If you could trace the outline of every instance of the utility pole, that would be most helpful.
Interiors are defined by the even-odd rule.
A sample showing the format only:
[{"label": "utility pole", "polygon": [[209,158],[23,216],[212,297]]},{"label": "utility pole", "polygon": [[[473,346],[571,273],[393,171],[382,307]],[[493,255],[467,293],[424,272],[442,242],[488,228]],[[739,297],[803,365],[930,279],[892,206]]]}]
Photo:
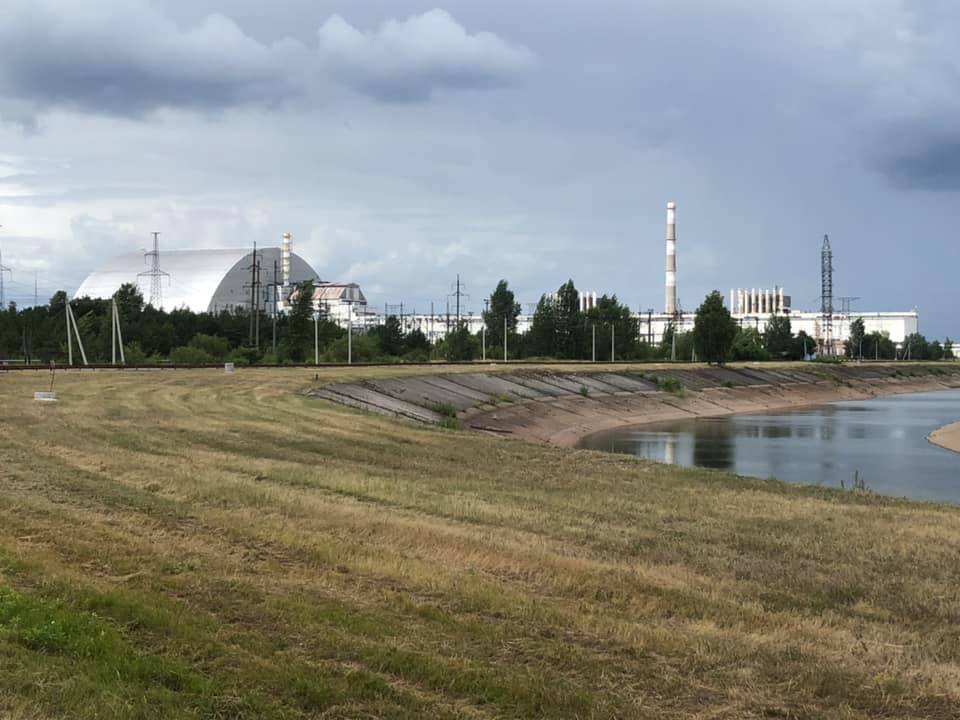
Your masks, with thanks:
[{"label": "utility pole", "polygon": [[315,365],[319,365],[319,353],[318,330],[318,323],[320,314],[319,310],[314,313],[315,344],[314,342],[315,350]]},{"label": "utility pole", "polygon": [[506,363],[508,360],[508,352],[507,345],[508,347],[507,334],[507,318],[505,314],[504,319],[504,362]]},{"label": "utility pole", "polygon": [[460,276],[458,272],[457,276],[456,303],[456,312],[457,324],[459,328],[460,322]]},{"label": "utility pole", "polygon": [[254,243],[253,250],[253,259],[251,265],[245,268],[251,272],[251,279],[249,287],[251,292],[250,303],[250,318],[249,341],[251,346],[259,348],[260,343],[259,338],[259,317],[261,280],[260,279],[260,263],[257,251],[256,243]]},{"label": "utility pole", "polygon": [[615,362],[615,326],[611,321],[611,362]]},{"label": "utility pole", "polygon": [[486,352],[485,333],[486,327],[484,324],[482,327],[482,359],[485,363],[486,359]]},{"label": "utility pole", "polygon": [[273,282],[267,284],[267,288],[270,289],[272,297],[272,318],[273,322],[272,335],[272,348],[274,356],[276,358],[277,342],[278,299],[281,286],[278,274],[278,265],[276,260],[273,261]]},{"label": "utility pole", "polygon": [[595,322],[591,324],[592,332],[592,362],[596,362],[596,326]]},{"label": "utility pole", "polygon": [[122,335],[118,309],[115,298],[112,301],[112,364],[116,365],[117,350],[119,347],[120,364],[125,366],[125,360]]}]

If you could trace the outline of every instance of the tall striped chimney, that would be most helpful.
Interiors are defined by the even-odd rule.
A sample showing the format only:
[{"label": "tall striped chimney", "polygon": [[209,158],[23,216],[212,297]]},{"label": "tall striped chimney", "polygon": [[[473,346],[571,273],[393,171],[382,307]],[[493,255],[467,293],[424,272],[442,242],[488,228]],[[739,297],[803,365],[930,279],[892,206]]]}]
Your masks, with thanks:
[{"label": "tall striped chimney", "polygon": [[676,256],[676,202],[667,202],[666,236],[666,263],[665,286],[665,314],[669,316],[675,315],[677,311],[676,275],[677,271]]},{"label": "tall striped chimney", "polygon": [[284,233],[282,239],[282,252],[281,256],[282,270],[282,282],[284,288],[288,288],[290,284],[291,254],[291,233]]}]

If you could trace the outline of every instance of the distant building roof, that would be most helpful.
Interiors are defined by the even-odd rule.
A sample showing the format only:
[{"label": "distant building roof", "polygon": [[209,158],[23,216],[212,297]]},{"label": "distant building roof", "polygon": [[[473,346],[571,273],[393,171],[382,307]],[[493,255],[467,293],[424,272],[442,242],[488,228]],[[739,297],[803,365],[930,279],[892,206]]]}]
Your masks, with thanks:
[{"label": "distant building roof", "polygon": [[314,290],[314,300],[321,302],[350,302],[362,304],[366,304],[366,299],[357,283],[332,282],[325,282],[316,286]]}]

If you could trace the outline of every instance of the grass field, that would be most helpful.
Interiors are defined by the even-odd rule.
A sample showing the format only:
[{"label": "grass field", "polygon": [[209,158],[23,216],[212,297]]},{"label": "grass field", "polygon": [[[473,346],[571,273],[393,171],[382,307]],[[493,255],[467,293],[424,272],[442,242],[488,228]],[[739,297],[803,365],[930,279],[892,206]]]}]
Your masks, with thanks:
[{"label": "grass field", "polygon": [[[31,394],[48,383],[45,374],[0,374],[0,718],[257,718],[492,717],[639,718],[956,718],[960,712],[960,509],[666,467],[618,456],[543,447],[363,415],[304,396],[316,379],[308,369],[71,374],[58,375],[59,404],[34,403]],[[320,370],[321,380],[385,371]]]}]

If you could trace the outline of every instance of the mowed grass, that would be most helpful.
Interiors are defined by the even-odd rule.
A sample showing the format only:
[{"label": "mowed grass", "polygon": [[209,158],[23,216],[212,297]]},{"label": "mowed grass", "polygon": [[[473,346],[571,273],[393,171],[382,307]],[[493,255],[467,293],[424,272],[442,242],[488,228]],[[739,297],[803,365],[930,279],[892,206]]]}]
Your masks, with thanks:
[{"label": "mowed grass", "polygon": [[0,374],[0,718],[362,718],[366,717],[735,718],[956,718],[960,712],[960,509],[666,467],[618,456],[543,447],[361,414],[305,396],[317,383],[358,375],[425,370],[275,370],[60,373],[57,404],[34,403],[31,393],[47,384],[46,374]]}]

